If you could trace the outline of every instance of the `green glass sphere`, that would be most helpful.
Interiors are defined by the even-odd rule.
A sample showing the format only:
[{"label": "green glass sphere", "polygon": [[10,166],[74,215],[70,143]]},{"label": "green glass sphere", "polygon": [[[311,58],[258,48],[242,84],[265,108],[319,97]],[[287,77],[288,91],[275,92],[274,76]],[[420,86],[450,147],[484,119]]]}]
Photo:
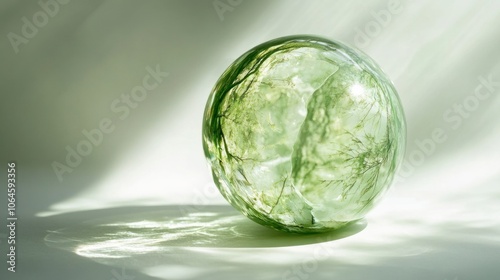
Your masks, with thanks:
[{"label": "green glass sphere", "polygon": [[219,190],[231,205],[256,222],[280,230],[292,232],[319,232],[338,228],[364,217],[388,188],[403,158],[406,140],[406,128],[404,114],[397,92],[389,79],[374,61],[362,53],[335,41],[311,36],[291,36],[268,41],[249,50],[232,63],[218,80],[209,97],[203,118],[203,141],[204,151],[212,170],[214,180]]}]

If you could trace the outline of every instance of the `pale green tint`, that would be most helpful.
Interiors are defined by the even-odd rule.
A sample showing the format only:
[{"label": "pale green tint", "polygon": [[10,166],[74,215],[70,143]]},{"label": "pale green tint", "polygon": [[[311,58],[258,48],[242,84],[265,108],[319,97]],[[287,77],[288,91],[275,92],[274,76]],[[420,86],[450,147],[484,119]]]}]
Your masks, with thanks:
[{"label": "pale green tint", "polygon": [[203,126],[203,141],[205,153],[212,168],[214,180],[222,194],[232,205],[254,221],[277,229],[296,232],[312,232],[338,228],[365,215],[389,186],[404,154],[406,131],[402,107],[392,83],[374,62],[365,55],[337,42],[310,36],[292,36],[273,40],[253,48],[235,61],[223,74],[213,89],[206,107]]}]

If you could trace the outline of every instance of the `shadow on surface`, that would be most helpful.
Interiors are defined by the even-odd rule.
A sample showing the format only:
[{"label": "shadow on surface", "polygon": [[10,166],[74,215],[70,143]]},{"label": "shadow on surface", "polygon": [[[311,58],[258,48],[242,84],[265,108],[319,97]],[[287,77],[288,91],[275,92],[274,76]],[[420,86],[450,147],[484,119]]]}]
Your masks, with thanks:
[{"label": "shadow on surface", "polygon": [[[131,257],[135,255],[168,251],[170,247],[202,247],[247,248],[282,247],[317,243],[341,239],[355,234],[363,230],[367,226],[364,221],[357,222],[335,231],[319,234],[302,235],[285,233],[266,228],[251,221],[229,206],[203,206],[174,205],[163,207],[127,207],[119,214],[112,214],[100,213],[101,218],[86,220],[71,227],[52,231],[45,237],[46,245],[74,252],[79,255],[92,258],[116,258]],[[106,210],[92,212],[106,212]]]},{"label": "shadow on surface", "polygon": [[[370,216],[370,228],[365,230],[366,222],[354,224],[341,230],[323,234],[309,235],[286,234],[263,227],[251,221],[229,206],[197,206],[183,205],[128,207],[69,213],[43,219],[43,228],[58,229],[45,236],[45,244],[61,253],[70,252],[72,256],[87,259],[110,267],[110,271],[121,272],[123,267],[125,274],[161,279],[362,279],[369,275],[373,279],[490,279],[499,274],[495,261],[499,259],[499,221],[487,213],[498,213],[498,176],[486,181],[472,185],[462,190],[457,188],[453,194],[434,185],[422,186],[422,193],[415,193],[415,197],[391,196]],[[470,188],[476,192],[471,196]]]}]

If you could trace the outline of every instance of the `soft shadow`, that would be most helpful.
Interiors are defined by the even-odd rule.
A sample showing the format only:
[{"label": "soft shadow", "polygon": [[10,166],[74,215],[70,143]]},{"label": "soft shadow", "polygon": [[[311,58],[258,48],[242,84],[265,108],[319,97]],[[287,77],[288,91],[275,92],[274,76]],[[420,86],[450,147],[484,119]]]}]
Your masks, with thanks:
[{"label": "soft shadow", "polygon": [[[229,206],[205,206],[172,205],[163,207],[131,207],[115,209],[106,215],[106,210],[88,211],[103,218],[85,220],[77,223],[73,226],[52,231],[45,237],[46,245],[74,252],[79,255],[92,258],[121,258],[150,253],[168,252],[170,247],[249,248],[280,247],[303,245],[331,241],[351,236],[363,230],[367,226],[365,221],[355,222],[339,230],[318,234],[301,235],[279,232],[254,223]],[[72,220],[78,220],[77,215],[73,214]]]}]

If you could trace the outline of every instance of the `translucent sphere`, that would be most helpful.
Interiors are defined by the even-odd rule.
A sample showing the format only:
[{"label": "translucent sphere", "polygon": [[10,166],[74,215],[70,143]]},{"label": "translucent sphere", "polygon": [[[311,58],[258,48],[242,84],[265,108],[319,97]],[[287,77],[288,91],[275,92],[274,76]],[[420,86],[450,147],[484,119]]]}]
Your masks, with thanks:
[{"label": "translucent sphere", "polygon": [[291,36],[268,41],[249,50],[232,63],[215,84],[206,106],[203,123],[203,141],[204,151],[212,170],[214,180],[219,190],[231,205],[256,222],[280,230],[295,232],[317,232],[335,229],[362,218],[371,209],[391,183],[403,157],[406,140],[406,129],[403,109],[393,84],[372,59],[360,52],[337,42],[313,36]]}]

